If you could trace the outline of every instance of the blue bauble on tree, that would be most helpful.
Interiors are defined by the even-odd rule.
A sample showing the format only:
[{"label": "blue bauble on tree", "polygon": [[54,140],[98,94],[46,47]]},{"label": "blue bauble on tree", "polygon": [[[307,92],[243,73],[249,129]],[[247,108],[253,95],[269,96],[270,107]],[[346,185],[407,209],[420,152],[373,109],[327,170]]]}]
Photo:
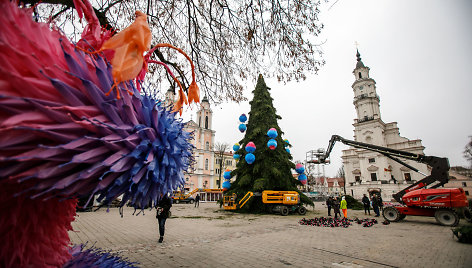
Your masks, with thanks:
[{"label": "blue bauble on tree", "polygon": [[248,164],[252,164],[255,160],[255,155],[251,153],[247,153],[249,154],[246,154],[245,159]]},{"label": "blue bauble on tree", "polygon": [[245,150],[249,153],[253,153],[256,149],[256,147],[254,143],[253,142],[250,142],[245,146]]},{"label": "blue bauble on tree", "polygon": [[235,151],[235,152],[239,150],[240,148],[240,147],[239,143],[237,143],[233,145],[233,151]]},{"label": "blue bauble on tree", "polygon": [[234,154],[233,157],[235,160],[239,160],[240,159],[240,155],[238,154]]},{"label": "blue bauble on tree", "polygon": [[277,141],[274,139],[270,139],[267,144],[268,147],[272,150],[276,149],[277,145]]},{"label": "blue bauble on tree", "polygon": [[307,176],[305,174],[301,174],[298,176],[298,180],[304,185],[306,184],[307,180]]},{"label": "blue bauble on tree", "polygon": [[244,123],[245,121],[246,123],[247,118],[248,117],[244,114],[241,114],[239,118],[240,122]]},{"label": "blue bauble on tree", "polygon": [[297,164],[296,165],[296,169],[295,167],[296,172],[300,174],[304,173],[305,169],[303,165],[299,163]]},{"label": "blue bauble on tree", "polygon": [[246,125],[244,124],[240,124],[239,127],[238,126],[240,132],[242,133],[246,131]]},{"label": "blue bauble on tree", "polygon": [[226,180],[228,181],[224,181],[222,185],[222,187],[224,190],[228,190],[231,186],[231,185],[230,181]]},{"label": "blue bauble on tree", "polygon": [[277,137],[278,135],[277,130],[275,128],[271,128],[267,133],[268,136],[273,139]]},{"label": "blue bauble on tree", "polygon": [[227,180],[231,179],[231,171],[230,170],[226,170],[224,173],[223,177]]}]

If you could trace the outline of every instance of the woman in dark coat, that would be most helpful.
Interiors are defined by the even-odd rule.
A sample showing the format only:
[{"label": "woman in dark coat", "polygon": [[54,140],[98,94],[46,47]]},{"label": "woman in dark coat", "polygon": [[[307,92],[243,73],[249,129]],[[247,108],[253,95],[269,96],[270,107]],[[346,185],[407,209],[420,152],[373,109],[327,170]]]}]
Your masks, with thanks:
[{"label": "woman in dark coat", "polygon": [[169,216],[169,212],[171,207],[172,207],[172,200],[169,195],[164,195],[161,200],[159,200],[156,206],[157,208],[157,212],[156,217],[158,220],[160,237],[158,242],[162,244],[164,236],[165,230],[165,224],[166,220]]},{"label": "woman in dark coat", "polygon": [[337,218],[339,214],[340,217],[340,202],[338,198],[336,196],[333,201],[332,205],[334,212],[335,215],[334,218]]}]

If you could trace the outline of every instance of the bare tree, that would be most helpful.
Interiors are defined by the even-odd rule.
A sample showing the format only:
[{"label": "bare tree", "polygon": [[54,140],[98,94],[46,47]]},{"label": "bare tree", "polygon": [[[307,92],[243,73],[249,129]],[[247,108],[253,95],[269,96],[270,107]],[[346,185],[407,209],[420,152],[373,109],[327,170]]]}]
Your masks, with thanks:
[{"label": "bare tree", "polygon": [[222,143],[216,142],[214,148],[215,157],[218,161],[220,173],[219,171],[219,177],[217,185],[218,185],[218,188],[221,188],[221,177],[224,167],[225,169],[224,156],[225,152],[229,149],[229,144],[225,143]]},{"label": "bare tree", "polygon": [[466,143],[465,149],[463,153],[465,158],[469,161],[470,166],[472,169],[472,136],[469,136],[470,140],[467,144]]},{"label": "bare tree", "polygon": [[[101,24],[116,29],[123,29],[133,21],[135,9],[146,13],[153,35],[153,43],[171,43],[185,50],[195,63],[199,87],[214,104],[227,100],[239,102],[245,100],[243,93],[243,85],[247,79],[256,80],[255,74],[261,73],[266,77],[276,77],[279,81],[304,80],[308,73],[316,73],[324,63],[318,35],[324,27],[318,20],[320,1],[296,0],[240,0],[236,1],[224,0],[200,0],[196,1],[180,0],[169,1],[161,0],[94,0],[92,4]],[[67,34],[76,38],[85,24],[78,23],[72,0],[25,0],[21,2],[33,5],[40,3],[35,9],[35,13],[40,20],[47,21],[53,20],[56,25],[61,25],[67,22],[73,27],[59,27],[63,29],[73,29]],[[184,83],[184,88],[190,84],[184,71],[189,69],[184,59],[176,56],[166,49],[155,51],[155,56],[169,65]],[[167,90],[169,85],[175,87],[170,77],[160,68],[151,65],[150,71],[156,74],[151,76],[150,83],[162,85],[158,89],[161,93]],[[169,83],[158,83],[161,79],[168,79]]]},{"label": "bare tree", "polygon": [[345,174],[344,165],[340,165],[342,166],[338,169],[337,173],[337,177],[342,179],[344,185],[343,186],[344,190],[344,194],[346,194],[346,183]]}]

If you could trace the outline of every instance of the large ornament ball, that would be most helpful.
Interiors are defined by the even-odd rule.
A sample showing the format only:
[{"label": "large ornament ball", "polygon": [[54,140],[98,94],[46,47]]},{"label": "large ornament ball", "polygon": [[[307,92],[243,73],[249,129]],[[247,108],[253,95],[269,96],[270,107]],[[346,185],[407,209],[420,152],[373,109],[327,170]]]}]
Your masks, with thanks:
[{"label": "large ornament ball", "polygon": [[300,181],[303,185],[306,185],[307,181],[308,180],[304,180]]},{"label": "large ornament ball", "polygon": [[284,139],[284,142],[287,144],[285,145],[290,145],[289,140],[288,139]]},{"label": "large ornament ball", "polygon": [[304,173],[305,169],[303,165],[299,163],[297,163],[295,168],[296,172],[300,174]]},{"label": "large ornament ball", "polygon": [[244,124],[240,124],[239,127],[239,131],[242,133],[246,131],[246,125]]},{"label": "large ornament ball", "polygon": [[235,160],[239,160],[240,159],[240,155],[238,154],[234,154],[233,157]]},{"label": "large ornament ball", "polygon": [[255,160],[255,158],[254,154],[250,153],[248,153],[247,155],[246,153],[245,159],[248,164],[252,164]]},{"label": "large ornament ball", "polygon": [[256,149],[256,147],[254,143],[252,142],[250,142],[246,145],[245,150],[249,153],[253,153]]},{"label": "large ornament ball", "polygon": [[277,145],[277,141],[273,139],[270,139],[267,144],[267,146],[270,147],[268,148],[272,150],[276,149]]},{"label": "large ornament ball", "polygon": [[224,181],[222,185],[222,187],[224,190],[228,190],[231,186],[231,185],[230,181]]},{"label": "large ornament ball", "polygon": [[291,153],[289,148],[285,148],[285,150],[288,151],[286,152],[290,154]]},{"label": "large ornament ball", "polygon": [[226,170],[224,173],[223,177],[228,180],[231,179],[231,171],[230,170]]},{"label": "large ornament ball", "polygon": [[247,119],[247,116],[245,114],[241,114],[239,118],[240,122],[244,123]]},{"label": "large ornament ball", "polygon": [[239,143],[237,143],[233,145],[233,151],[235,151],[235,152],[239,150],[240,148],[240,147]]},{"label": "large ornament ball", "polygon": [[275,128],[271,128],[267,133],[268,136],[273,139],[277,137],[278,134],[276,129]]},{"label": "large ornament ball", "polygon": [[298,179],[302,184],[306,184],[307,178],[308,177],[304,174],[300,174],[298,177]]}]

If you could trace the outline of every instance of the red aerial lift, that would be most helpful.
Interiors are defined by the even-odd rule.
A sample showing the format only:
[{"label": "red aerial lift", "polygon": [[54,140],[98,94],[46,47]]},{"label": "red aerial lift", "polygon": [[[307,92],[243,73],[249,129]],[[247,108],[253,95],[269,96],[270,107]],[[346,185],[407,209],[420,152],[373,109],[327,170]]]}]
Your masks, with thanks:
[{"label": "red aerial lift", "polygon": [[[449,182],[448,170],[450,169],[448,159],[434,156],[428,156],[365,143],[345,139],[337,135],[333,135],[329,143],[328,148],[325,154],[318,156],[318,159],[310,162],[315,163],[328,163],[328,158],[332,149],[337,141],[353,147],[377,152],[409,168],[426,176],[426,177],[418,181],[393,195],[394,199],[400,204],[396,206],[388,207],[384,208],[383,215],[386,220],[394,222],[404,219],[406,215],[423,216],[434,216],[440,224],[448,226],[454,226],[459,223],[460,215],[470,221],[471,219],[471,213],[468,207],[469,205],[463,188],[451,188],[435,189]],[[417,169],[397,158],[398,157],[426,164],[431,167],[431,175],[428,176],[422,173]]]}]

